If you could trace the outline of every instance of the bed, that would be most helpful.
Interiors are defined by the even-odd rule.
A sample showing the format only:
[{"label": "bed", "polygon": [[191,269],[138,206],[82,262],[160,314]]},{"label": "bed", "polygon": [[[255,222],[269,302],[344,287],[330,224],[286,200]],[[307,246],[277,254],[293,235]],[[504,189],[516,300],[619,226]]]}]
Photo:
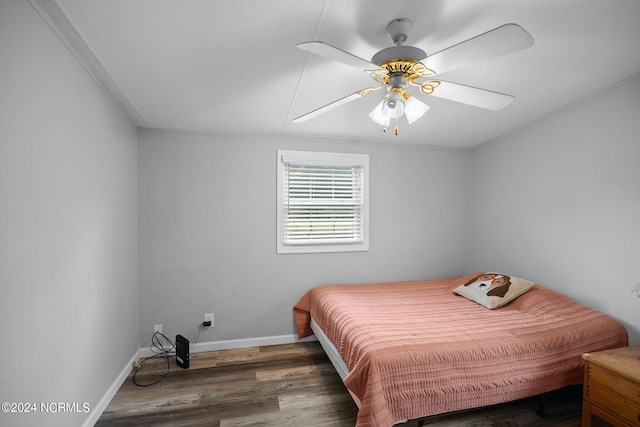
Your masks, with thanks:
[{"label": "bed", "polygon": [[356,427],[384,427],[427,416],[505,402],[540,394],[583,381],[582,353],[627,346],[627,333],[621,324],[612,318],[578,303],[546,287],[530,282],[529,287],[502,305],[491,309],[457,293],[459,289],[483,288],[478,282],[483,272],[470,275],[443,279],[370,284],[320,286],[307,291],[294,307],[294,316],[300,339],[315,334],[322,344],[359,408]]}]

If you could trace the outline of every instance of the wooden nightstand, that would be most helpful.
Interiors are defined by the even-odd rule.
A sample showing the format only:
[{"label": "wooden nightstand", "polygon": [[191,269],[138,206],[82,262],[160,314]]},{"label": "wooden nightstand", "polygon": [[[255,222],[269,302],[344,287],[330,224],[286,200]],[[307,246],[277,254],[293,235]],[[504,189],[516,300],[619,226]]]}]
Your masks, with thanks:
[{"label": "wooden nightstand", "polygon": [[585,370],[583,400],[582,427],[604,426],[609,425],[616,426],[640,426],[640,362],[638,358],[640,353],[640,345],[584,354]]}]

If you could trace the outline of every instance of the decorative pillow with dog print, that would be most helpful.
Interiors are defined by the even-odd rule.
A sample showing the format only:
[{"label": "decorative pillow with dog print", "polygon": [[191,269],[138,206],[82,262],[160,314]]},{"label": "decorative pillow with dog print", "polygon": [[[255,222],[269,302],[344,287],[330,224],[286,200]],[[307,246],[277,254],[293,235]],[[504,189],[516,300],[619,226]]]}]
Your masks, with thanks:
[{"label": "decorative pillow with dog print", "polygon": [[465,283],[459,286],[452,291],[455,293],[461,295],[490,309],[494,309],[502,306],[528,291],[533,285],[532,281],[497,273],[491,273],[487,272],[474,277]]}]

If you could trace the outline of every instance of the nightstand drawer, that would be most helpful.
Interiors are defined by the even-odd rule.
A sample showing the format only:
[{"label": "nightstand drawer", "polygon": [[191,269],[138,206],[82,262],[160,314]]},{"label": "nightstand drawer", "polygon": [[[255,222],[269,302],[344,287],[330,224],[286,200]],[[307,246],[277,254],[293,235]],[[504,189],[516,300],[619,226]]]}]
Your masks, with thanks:
[{"label": "nightstand drawer", "polygon": [[630,421],[632,426],[640,426],[640,405],[632,405],[628,400],[620,398],[608,390],[592,384],[589,388],[590,396],[589,401],[594,402],[593,404],[601,406],[609,412]]},{"label": "nightstand drawer", "polygon": [[634,425],[640,426],[640,386],[629,382],[623,378],[592,365],[588,366],[588,382],[585,387],[585,398],[594,404],[602,407],[610,412],[630,421]]},{"label": "nightstand drawer", "polygon": [[[620,398],[628,400],[628,404],[634,404],[640,408],[640,385],[632,383],[627,380],[593,365],[589,365],[587,369],[588,369],[589,382],[588,386],[595,385],[609,390],[609,393],[614,393],[620,397]],[[590,392],[589,388],[586,391],[588,397]]]}]

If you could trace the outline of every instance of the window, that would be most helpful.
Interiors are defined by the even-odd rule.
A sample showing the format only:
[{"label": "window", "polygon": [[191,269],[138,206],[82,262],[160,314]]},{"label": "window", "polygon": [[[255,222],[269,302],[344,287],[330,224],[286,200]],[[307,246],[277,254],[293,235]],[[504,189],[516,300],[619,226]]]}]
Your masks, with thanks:
[{"label": "window", "polygon": [[340,252],[349,251],[368,251],[368,168],[369,156],[361,154],[327,153],[278,150],[278,222],[277,253],[289,253]]}]

